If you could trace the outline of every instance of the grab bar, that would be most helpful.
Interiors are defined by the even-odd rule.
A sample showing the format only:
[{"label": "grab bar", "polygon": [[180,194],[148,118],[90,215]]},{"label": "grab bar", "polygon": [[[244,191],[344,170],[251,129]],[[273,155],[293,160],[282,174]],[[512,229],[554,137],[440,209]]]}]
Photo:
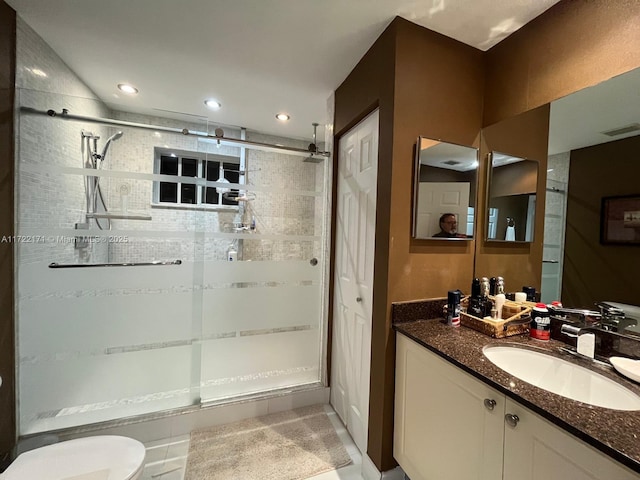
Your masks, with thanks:
[{"label": "grab bar", "polygon": [[105,263],[83,264],[59,264],[54,262],[49,264],[48,268],[54,268],[58,269],[63,268],[74,268],[97,267],[115,267],[138,266],[155,266],[178,265],[182,264],[182,260],[176,260],[174,261],[155,261],[149,262],[127,263]]}]

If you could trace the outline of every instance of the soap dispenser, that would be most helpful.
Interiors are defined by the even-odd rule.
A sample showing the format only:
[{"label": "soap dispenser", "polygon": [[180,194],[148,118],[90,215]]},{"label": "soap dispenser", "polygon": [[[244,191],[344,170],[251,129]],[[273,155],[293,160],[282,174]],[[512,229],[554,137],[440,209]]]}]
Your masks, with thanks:
[{"label": "soap dispenser", "polygon": [[232,244],[231,244],[228,249],[227,252],[227,260],[230,261],[237,261],[237,250],[236,250],[234,245]]}]

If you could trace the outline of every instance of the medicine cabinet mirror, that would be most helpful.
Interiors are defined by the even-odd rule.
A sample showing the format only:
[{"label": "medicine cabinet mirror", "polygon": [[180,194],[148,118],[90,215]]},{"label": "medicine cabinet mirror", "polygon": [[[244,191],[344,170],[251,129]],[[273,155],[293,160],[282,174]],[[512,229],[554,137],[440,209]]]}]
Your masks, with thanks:
[{"label": "medicine cabinet mirror", "polygon": [[473,237],[477,183],[478,152],[476,148],[445,142],[420,136],[417,141],[415,160],[413,220],[412,237],[422,239],[447,240],[468,240]]},{"label": "medicine cabinet mirror", "polygon": [[535,213],[536,209],[536,191],[538,179],[538,162],[496,151],[490,152],[488,187],[488,209],[486,231],[486,240],[521,242],[533,242],[534,238]]}]

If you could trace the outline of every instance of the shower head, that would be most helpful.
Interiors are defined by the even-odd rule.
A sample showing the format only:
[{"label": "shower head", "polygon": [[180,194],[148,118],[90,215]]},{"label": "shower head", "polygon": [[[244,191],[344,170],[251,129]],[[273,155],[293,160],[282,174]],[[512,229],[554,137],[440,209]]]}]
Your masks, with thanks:
[{"label": "shower head", "polygon": [[107,140],[101,154],[101,160],[104,161],[106,156],[107,151],[112,141],[116,141],[117,140],[123,136],[123,131],[119,131],[113,135],[107,139]]},{"label": "shower head", "polygon": [[320,152],[316,143],[317,135],[317,128],[319,124],[314,122],[312,123],[313,129],[313,142],[308,146],[308,150],[311,154],[303,160],[304,162],[315,163],[319,163],[324,160],[324,156],[321,155],[325,152]]}]

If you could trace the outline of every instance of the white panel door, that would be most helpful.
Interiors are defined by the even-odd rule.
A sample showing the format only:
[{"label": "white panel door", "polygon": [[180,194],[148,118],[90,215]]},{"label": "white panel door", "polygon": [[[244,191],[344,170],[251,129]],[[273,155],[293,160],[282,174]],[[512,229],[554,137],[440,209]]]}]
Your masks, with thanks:
[{"label": "white panel door", "polygon": [[378,111],[375,111],[343,136],[339,141],[335,272],[331,391],[331,403],[350,433],[361,452],[365,453],[367,446],[371,346],[373,282],[378,142]]},{"label": "white panel door", "polygon": [[470,193],[470,184],[463,182],[419,182],[419,189],[417,211],[416,232],[418,237],[423,238],[428,238],[439,232],[440,232],[439,221],[440,216],[445,213],[454,213],[458,222],[458,226],[460,233],[464,233],[467,219]]}]

